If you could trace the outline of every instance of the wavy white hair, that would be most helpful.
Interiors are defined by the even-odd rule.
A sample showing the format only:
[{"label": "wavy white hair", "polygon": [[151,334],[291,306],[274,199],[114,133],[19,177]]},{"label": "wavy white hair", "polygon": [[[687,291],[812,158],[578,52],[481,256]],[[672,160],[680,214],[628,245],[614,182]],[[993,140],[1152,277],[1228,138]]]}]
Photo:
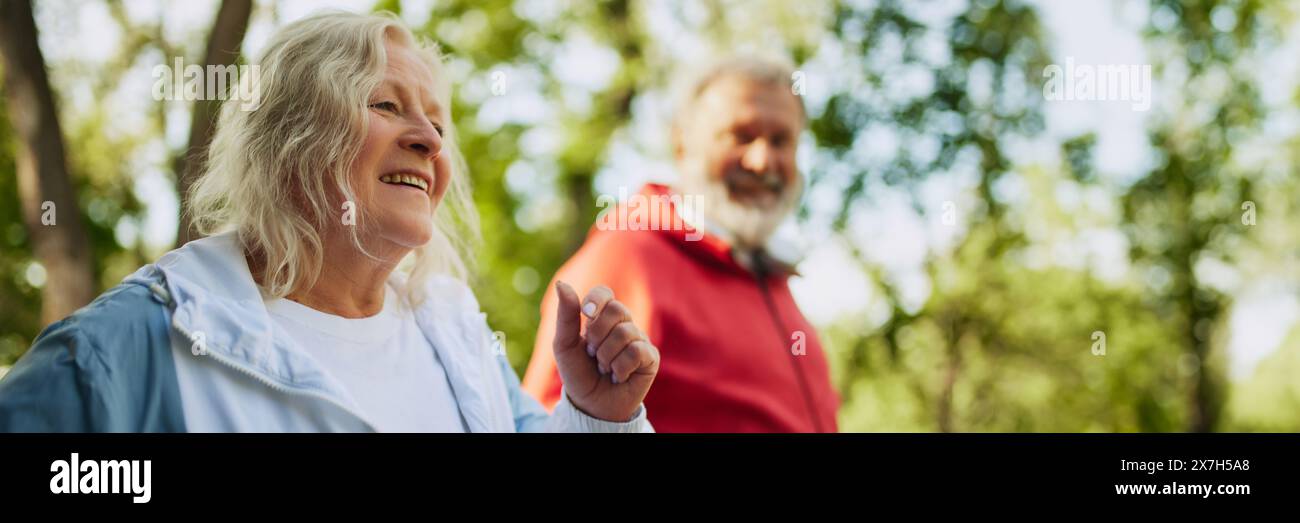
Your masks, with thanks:
[{"label": "wavy white hair", "polygon": [[[243,85],[240,89],[260,88],[260,107],[243,111],[237,101],[225,102],[206,156],[206,168],[189,192],[190,212],[199,231],[205,234],[235,230],[245,251],[263,260],[262,291],[273,298],[311,287],[320,276],[324,256],[321,230],[340,215],[343,202],[356,200],[348,175],[368,130],[367,99],[381,82],[387,65],[386,39],[415,50],[431,69],[436,85],[431,87],[445,113],[442,153],[451,155],[452,172],[447,190],[434,217],[433,239],[403,260],[398,269],[406,275],[402,297],[412,307],[424,301],[424,284],[429,276],[439,272],[464,281],[469,276],[472,250],[479,238],[478,219],[470,191],[467,167],[457,145],[456,131],[450,117],[451,91],[438,45],[418,38],[396,16],[326,12],[284,26],[269,41],[257,62],[261,73],[252,79],[245,75],[240,82],[258,82],[255,86]],[[366,209],[356,209],[356,227],[348,227],[353,244],[362,251],[360,238],[367,233]]]}]

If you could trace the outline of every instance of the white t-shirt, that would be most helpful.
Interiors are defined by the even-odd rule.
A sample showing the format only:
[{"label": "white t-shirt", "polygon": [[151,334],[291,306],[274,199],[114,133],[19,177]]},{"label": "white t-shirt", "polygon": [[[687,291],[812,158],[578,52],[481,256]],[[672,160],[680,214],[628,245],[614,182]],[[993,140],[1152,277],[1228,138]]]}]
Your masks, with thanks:
[{"label": "white t-shirt", "polygon": [[422,334],[410,310],[400,306],[394,289],[387,287],[383,310],[373,317],[350,319],[325,313],[287,299],[278,299],[265,302],[272,321],[325,367],[328,373],[342,383],[367,419],[381,432],[466,432],[448,379],[434,348]]}]

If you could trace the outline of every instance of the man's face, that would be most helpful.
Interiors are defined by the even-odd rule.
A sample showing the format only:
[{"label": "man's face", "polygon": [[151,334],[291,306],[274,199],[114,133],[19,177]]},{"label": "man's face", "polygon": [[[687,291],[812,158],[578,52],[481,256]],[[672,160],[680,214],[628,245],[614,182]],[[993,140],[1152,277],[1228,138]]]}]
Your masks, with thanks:
[{"label": "man's face", "polygon": [[737,240],[749,247],[760,246],[793,206],[800,189],[796,157],[798,137],[803,125],[802,109],[792,92],[784,85],[759,82],[739,76],[725,76],[714,81],[700,94],[690,113],[684,117],[675,137],[675,151],[684,190],[704,192],[707,198],[723,195],[725,202],[705,202],[707,215],[735,235]]}]

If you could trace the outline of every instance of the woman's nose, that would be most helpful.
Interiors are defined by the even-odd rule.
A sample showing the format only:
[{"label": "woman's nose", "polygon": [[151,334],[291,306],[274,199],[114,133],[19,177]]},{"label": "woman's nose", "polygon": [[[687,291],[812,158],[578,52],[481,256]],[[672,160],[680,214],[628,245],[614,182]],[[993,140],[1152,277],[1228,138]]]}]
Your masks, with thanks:
[{"label": "woman's nose", "polygon": [[413,125],[401,138],[401,147],[414,152],[430,160],[438,155],[441,150],[442,137],[433,125],[427,121],[422,124]]}]

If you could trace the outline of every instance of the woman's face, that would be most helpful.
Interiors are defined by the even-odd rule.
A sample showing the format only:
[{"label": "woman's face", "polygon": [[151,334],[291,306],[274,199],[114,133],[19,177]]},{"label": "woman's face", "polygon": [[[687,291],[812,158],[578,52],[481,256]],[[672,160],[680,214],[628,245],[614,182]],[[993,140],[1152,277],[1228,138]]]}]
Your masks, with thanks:
[{"label": "woman's face", "polygon": [[[358,198],[357,211],[364,209],[378,238],[362,238],[380,251],[388,247],[411,249],[425,245],[433,235],[433,213],[448,187],[451,175],[450,155],[442,154],[442,131],[447,113],[433,94],[434,79],[431,70],[411,48],[390,41],[386,45],[388,63],[384,78],[368,100],[368,131],[351,173],[351,184]],[[381,245],[374,245],[372,240],[380,240]]]}]

